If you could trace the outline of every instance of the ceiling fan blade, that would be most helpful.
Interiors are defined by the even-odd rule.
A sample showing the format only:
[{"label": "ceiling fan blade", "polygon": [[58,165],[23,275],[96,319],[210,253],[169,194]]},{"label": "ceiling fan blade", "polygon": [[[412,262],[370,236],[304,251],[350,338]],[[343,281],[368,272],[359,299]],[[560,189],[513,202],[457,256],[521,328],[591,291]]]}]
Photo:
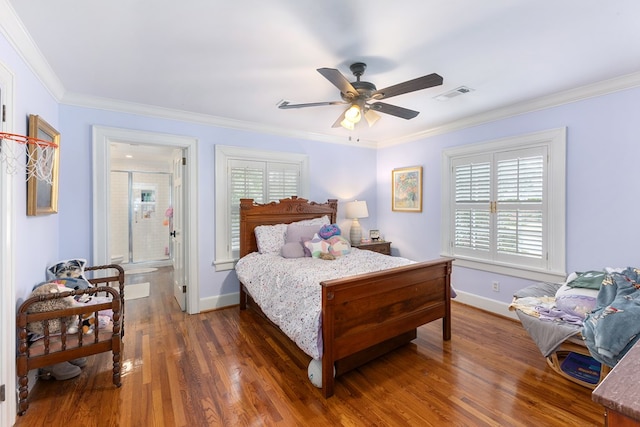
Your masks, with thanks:
[{"label": "ceiling fan blade", "polygon": [[373,92],[372,97],[374,99],[384,99],[399,95],[432,87],[440,85],[443,83],[443,77],[435,73],[434,73],[401,83]]},{"label": "ceiling fan blade", "polygon": [[342,105],[347,103],[343,101],[314,102],[316,103],[291,104],[289,101],[283,101],[278,104],[278,108],[283,109],[292,109],[299,108],[312,107],[330,105]]},{"label": "ceiling fan blade", "polygon": [[406,119],[411,119],[417,116],[419,113],[418,111],[412,110],[381,102],[378,102],[370,105],[370,109],[376,111]]},{"label": "ceiling fan blade", "polygon": [[321,74],[335,86],[344,94],[348,97],[353,98],[357,97],[359,94],[358,92],[347,79],[343,74],[336,69],[328,68],[320,68],[316,70]]}]

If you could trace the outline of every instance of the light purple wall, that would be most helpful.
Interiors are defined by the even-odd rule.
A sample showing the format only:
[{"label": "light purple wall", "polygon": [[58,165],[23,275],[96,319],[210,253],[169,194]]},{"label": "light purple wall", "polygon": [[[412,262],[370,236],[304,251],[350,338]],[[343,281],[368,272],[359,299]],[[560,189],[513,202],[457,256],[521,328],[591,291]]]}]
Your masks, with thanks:
[{"label": "light purple wall", "polygon": [[[14,248],[16,297],[20,299],[27,297],[34,285],[45,280],[46,267],[58,259],[59,223],[59,215],[50,215],[26,217],[26,184],[24,171],[14,177],[14,196],[12,209],[15,221],[14,228]],[[28,133],[28,114],[38,114],[53,127],[59,130],[58,119],[58,104],[22,60],[1,34],[0,37],[0,62],[14,74],[13,133],[25,135]]]},{"label": "light purple wall", "polygon": [[[60,259],[81,256],[91,259],[91,197],[91,125],[98,125],[193,136],[198,138],[199,209],[200,217],[198,226],[201,297],[237,292],[237,282],[233,273],[215,273],[211,263],[214,258],[214,144],[221,144],[309,154],[311,161],[311,181],[310,198],[317,201],[336,196],[343,202],[357,198],[367,200],[371,217],[361,221],[364,229],[379,228],[386,239],[393,241],[394,253],[418,260],[436,258],[440,253],[441,151],[445,148],[566,126],[568,130],[567,179],[567,271],[597,269],[606,266],[637,265],[638,215],[640,202],[637,196],[637,160],[640,148],[637,106],[640,100],[640,89],[633,89],[531,113],[376,151],[369,149],[266,135],[229,129],[58,104],[4,38],[0,34],[0,61],[15,73],[15,132],[27,133],[27,114],[39,114],[62,133],[59,214],[35,217],[26,217],[26,184],[17,178],[14,189],[16,282],[18,298],[26,296],[33,285],[43,280],[46,266]],[[424,171],[424,209],[420,214],[390,212],[391,189],[390,178],[392,168],[422,164]],[[457,289],[508,303],[513,292],[530,282],[524,280],[456,267],[453,277]],[[501,293],[492,292],[489,285],[494,280],[501,281]]]},{"label": "light purple wall", "polygon": [[[226,272],[216,273],[212,263],[215,258],[215,215],[214,192],[215,162],[214,149],[216,144],[307,154],[310,160],[310,200],[319,201],[337,197],[342,203],[356,198],[368,201],[371,206],[376,206],[375,164],[376,152],[372,149],[296,139],[203,125],[65,105],[60,105],[60,124],[65,143],[61,162],[63,166],[60,177],[60,233],[66,237],[59,242],[59,257],[64,258],[82,256],[90,258],[92,251],[92,170],[92,126],[97,125],[195,137],[198,141],[198,169],[199,191],[197,196],[199,211],[198,235],[199,247],[198,255],[199,265],[200,294],[202,298],[238,292],[238,284],[234,273]],[[377,220],[373,209],[369,218],[362,221],[363,228],[368,228]],[[341,203],[339,207],[339,220],[342,226],[345,222]]]},{"label": "light purple wall", "polygon": [[[640,252],[637,247],[640,236],[639,218],[640,206],[638,168],[640,153],[640,121],[637,116],[640,102],[640,89],[636,88],[513,117],[474,127],[379,150],[377,157],[378,189],[378,224],[400,255],[419,260],[434,258],[440,254],[441,188],[441,153],[444,148],[487,141],[561,127],[567,127],[567,241],[566,250],[567,272],[602,268],[606,266],[640,266]],[[457,289],[503,302],[510,302],[515,291],[532,282],[526,280],[463,268],[454,268],[453,281]],[[424,208],[422,214],[391,212],[391,170],[395,168],[422,164],[424,171]],[[490,289],[493,280],[500,281],[501,290],[498,294]]]}]

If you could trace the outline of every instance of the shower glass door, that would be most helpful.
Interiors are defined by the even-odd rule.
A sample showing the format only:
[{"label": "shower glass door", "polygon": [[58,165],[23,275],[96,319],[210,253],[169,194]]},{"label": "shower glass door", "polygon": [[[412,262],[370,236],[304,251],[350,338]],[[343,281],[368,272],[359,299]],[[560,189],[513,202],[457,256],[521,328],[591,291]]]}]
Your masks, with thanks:
[{"label": "shower glass door", "polygon": [[165,216],[165,211],[171,206],[171,190],[170,175],[166,173],[157,173],[135,172],[132,175],[132,196],[133,206],[131,232],[131,262],[135,263],[149,261],[166,260],[170,257],[168,223]]},{"label": "shower glass door", "polygon": [[171,204],[171,177],[170,173],[152,172],[111,171],[111,231],[110,244],[112,257],[122,255],[125,263],[136,263],[166,260],[170,259],[170,248],[169,221],[165,215]]}]

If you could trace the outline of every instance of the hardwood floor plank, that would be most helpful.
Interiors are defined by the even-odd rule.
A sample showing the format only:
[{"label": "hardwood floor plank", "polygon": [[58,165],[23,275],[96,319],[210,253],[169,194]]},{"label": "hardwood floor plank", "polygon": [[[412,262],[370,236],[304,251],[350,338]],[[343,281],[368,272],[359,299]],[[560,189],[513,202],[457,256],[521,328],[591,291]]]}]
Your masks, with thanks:
[{"label": "hardwood floor plank", "polygon": [[26,414],[18,418],[16,426],[179,426],[296,426],[300,425],[385,426],[597,426],[603,424],[603,409],[591,400],[591,391],[564,379],[553,372],[519,323],[456,303],[452,304],[453,324],[452,341],[442,341],[440,321],[420,327],[414,342],[338,378],[333,398],[327,399],[306,378],[309,359],[253,310],[241,311],[236,307],[195,315],[182,314],[173,298],[171,272],[163,267],[156,272],[132,278],[130,283],[150,281],[150,297],[127,301],[121,389],[111,383],[111,353],[92,356],[80,377],[66,381],[39,381],[29,396],[30,406]]}]

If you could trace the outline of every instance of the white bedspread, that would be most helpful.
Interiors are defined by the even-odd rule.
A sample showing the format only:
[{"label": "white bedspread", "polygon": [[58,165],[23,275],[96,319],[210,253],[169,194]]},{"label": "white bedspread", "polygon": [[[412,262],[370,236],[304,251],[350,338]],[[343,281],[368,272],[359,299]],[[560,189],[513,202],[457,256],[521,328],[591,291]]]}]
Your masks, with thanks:
[{"label": "white bedspread", "polygon": [[239,260],[235,268],[239,280],[243,283],[254,300],[268,317],[272,321],[307,354],[316,359],[320,359],[322,355],[321,312],[321,289],[320,282],[345,277],[407,265],[415,262],[405,258],[388,256],[370,251],[353,248],[351,253],[333,260],[325,260],[307,257],[303,258],[287,259],[275,254],[266,254],[252,253]]}]

